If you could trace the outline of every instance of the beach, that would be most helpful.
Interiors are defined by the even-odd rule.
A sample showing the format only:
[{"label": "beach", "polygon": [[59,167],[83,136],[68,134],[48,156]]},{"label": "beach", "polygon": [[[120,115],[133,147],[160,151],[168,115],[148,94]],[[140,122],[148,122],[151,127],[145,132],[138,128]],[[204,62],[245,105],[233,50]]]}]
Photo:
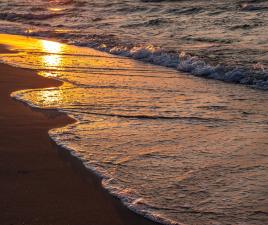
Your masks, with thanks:
[{"label": "beach", "polygon": [[[0,118],[0,178],[1,182],[0,189],[1,194],[0,199],[0,220],[2,225],[19,225],[23,224],[28,225],[65,225],[69,224],[82,225],[100,225],[155,224],[132,212],[122,205],[119,200],[111,196],[101,187],[100,179],[86,169],[79,160],[74,158],[65,150],[58,147],[48,136],[48,130],[66,125],[75,121],[62,113],[52,110],[41,110],[30,108],[29,106],[10,97],[11,92],[22,89],[37,88],[44,88],[61,85],[61,82],[51,79],[41,77],[31,70],[18,68],[0,63],[0,93],[1,97]],[[1,53],[11,52],[1,46]]]},{"label": "beach", "polygon": [[155,224],[152,220],[164,224],[182,224],[193,225],[216,224],[250,224],[263,225],[267,219],[267,177],[268,93],[263,90],[196,77],[172,69],[146,63],[120,56],[113,55],[90,48],[66,44],[53,39],[36,38],[18,35],[0,34],[1,59],[0,70],[1,75],[0,86],[1,101],[0,114],[0,168],[1,190],[0,205],[1,209],[0,220],[1,225],[20,224],[104,225]]},{"label": "beach", "polygon": [[0,0],[0,211],[0,225],[150,225],[263,225],[268,223],[268,2],[264,0],[171,0],[34,0]]}]

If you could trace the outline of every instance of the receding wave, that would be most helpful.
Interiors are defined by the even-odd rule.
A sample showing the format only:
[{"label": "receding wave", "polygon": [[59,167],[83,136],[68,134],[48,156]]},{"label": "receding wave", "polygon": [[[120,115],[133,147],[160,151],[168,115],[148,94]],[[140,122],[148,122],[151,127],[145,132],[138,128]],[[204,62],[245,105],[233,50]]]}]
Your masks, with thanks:
[{"label": "receding wave", "polygon": [[116,117],[132,119],[147,120],[177,120],[194,121],[198,121],[206,123],[211,122],[227,122],[226,120],[217,118],[210,118],[200,117],[188,116],[190,117],[184,116],[163,116],[159,115],[155,116],[151,115],[133,115],[115,114],[111,114],[96,112],[92,112],[80,110],[78,111],[70,109],[67,109],[65,108],[66,111],[74,113],[75,112],[80,113],[84,113],[90,115],[104,116],[111,117]]}]

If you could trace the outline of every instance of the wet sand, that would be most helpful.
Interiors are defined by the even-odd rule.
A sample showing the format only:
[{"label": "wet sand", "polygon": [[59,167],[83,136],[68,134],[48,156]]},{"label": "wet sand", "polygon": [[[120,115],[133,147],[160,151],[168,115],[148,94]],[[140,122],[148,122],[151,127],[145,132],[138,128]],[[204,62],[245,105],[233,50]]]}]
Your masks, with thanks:
[{"label": "wet sand", "polygon": [[[113,197],[102,188],[100,183],[100,179],[84,168],[81,162],[70,155],[68,151],[59,148],[48,136],[48,130],[52,128],[61,127],[74,121],[65,114],[50,110],[39,110],[31,108],[25,104],[10,97],[10,93],[17,90],[33,88],[42,88],[61,85],[61,82],[54,80],[45,78],[38,76],[34,71],[8,66],[10,65],[0,64],[0,169],[0,178],[1,182],[0,189],[0,221],[1,225],[19,225],[23,224],[28,225],[97,225],[135,225],[156,224],[132,212],[122,205],[120,201]],[[3,53],[8,50],[0,46],[0,52]]]}]

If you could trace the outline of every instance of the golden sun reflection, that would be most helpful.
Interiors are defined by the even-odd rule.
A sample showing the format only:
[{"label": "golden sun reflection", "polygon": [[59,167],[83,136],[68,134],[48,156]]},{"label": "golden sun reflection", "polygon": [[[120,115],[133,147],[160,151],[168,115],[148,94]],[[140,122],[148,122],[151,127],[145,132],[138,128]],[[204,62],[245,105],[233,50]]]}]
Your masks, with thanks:
[{"label": "golden sun reflection", "polygon": [[50,8],[47,9],[54,12],[58,12],[63,10],[65,10],[61,8],[52,7]]},{"label": "golden sun reflection", "polygon": [[40,71],[39,70],[38,75],[49,78],[54,77],[56,77],[56,74],[49,72],[44,71]]},{"label": "golden sun reflection", "polygon": [[44,40],[39,41],[41,42],[42,47],[45,52],[50,53],[61,53],[63,49],[63,44],[56,42]]},{"label": "golden sun reflection", "polygon": [[44,89],[37,93],[35,100],[39,103],[41,107],[49,108],[54,107],[54,106],[59,104],[63,101],[63,97],[62,90],[61,88],[46,88],[48,89]]},{"label": "golden sun reflection", "polygon": [[57,67],[61,65],[61,57],[58,55],[47,55],[42,57],[44,58],[42,59],[44,66],[51,67]]},{"label": "golden sun reflection", "polygon": [[62,57],[60,54],[63,50],[63,46],[65,45],[56,42],[44,40],[42,40],[41,43],[42,49],[45,53],[49,53],[49,55],[44,55],[42,58],[43,65],[47,67],[59,67],[62,63]]}]

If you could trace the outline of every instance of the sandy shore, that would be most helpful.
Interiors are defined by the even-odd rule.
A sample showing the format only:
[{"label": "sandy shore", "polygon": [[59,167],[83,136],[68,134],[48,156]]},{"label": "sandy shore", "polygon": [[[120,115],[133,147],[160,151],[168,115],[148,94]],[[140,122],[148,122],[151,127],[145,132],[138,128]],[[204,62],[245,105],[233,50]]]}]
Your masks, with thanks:
[{"label": "sandy shore", "polygon": [[[74,158],[66,151],[56,146],[48,136],[48,130],[52,128],[63,126],[74,121],[64,114],[54,111],[46,111],[33,109],[22,103],[11,98],[10,93],[16,90],[32,88],[41,88],[62,85],[59,81],[45,78],[38,76],[34,71],[9,66],[4,64],[0,64],[0,101],[1,105],[0,110],[0,178],[1,182],[0,189],[0,225],[19,225],[23,224],[28,225],[60,225],[123,225],[134,224],[138,225],[149,224],[156,224],[132,212],[122,205],[120,201],[109,194],[101,187],[100,180],[93,174],[86,170],[80,162]],[[8,51],[0,45],[0,52]]]}]

